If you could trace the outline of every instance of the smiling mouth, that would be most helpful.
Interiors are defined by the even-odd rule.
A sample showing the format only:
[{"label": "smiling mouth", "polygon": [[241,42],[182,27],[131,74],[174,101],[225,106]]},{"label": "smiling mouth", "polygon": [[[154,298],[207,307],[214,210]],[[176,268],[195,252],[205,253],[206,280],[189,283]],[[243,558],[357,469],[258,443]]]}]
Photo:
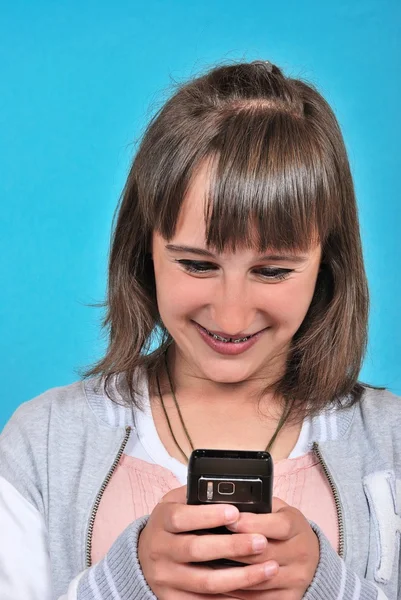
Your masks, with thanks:
[{"label": "smiling mouth", "polygon": [[227,337],[223,337],[213,333],[208,330],[202,326],[198,324],[201,329],[205,331],[209,336],[216,340],[226,343],[232,343],[236,344],[245,342],[247,341],[259,333],[261,332],[259,332],[250,335],[246,337],[237,338]]}]

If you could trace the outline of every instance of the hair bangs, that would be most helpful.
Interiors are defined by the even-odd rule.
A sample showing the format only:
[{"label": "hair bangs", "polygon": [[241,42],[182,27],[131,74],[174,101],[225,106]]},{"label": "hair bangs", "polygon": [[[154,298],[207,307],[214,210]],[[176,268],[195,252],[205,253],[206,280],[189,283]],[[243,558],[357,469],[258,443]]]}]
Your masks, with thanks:
[{"label": "hair bangs", "polygon": [[327,157],[322,157],[322,152],[305,120],[283,111],[273,112],[249,107],[231,114],[213,142],[213,149],[210,166],[210,183],[205,213],[207,245],[215,248],[220,252],[227,248],[233,251],[239,246],[257,248],[260,252],[272,247],[278,250],[291,249],[305,251],[315,243],[324,242],[334,222],[333,197],[335,193],[335,184],[329,185]]}]

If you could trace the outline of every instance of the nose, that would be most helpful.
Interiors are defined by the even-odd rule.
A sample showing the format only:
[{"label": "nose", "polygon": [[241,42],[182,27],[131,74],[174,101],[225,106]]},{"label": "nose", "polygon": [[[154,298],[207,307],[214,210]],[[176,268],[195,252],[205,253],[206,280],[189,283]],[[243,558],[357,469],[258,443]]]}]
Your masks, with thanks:
[{"label": "nose", "polygon": [[211,318],[213,325],[213,330],[222,332],[231,337],[240,337],[250,332],[254,320],[255,310],[248,292],[248,287],[246,282],[241,278],[227,278],[220,281],[211,304]]}]

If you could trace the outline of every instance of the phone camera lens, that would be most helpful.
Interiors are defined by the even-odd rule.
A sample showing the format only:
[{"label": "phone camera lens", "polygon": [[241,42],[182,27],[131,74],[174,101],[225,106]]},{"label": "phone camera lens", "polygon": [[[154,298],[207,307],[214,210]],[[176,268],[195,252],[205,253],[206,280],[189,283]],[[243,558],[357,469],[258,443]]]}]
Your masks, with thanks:
[{"label": "phone camera lens", "polygon": [[221,495],[233,495],[235,492],[235,486],[233,482],[219,482],[218,487],[218,493]]}]

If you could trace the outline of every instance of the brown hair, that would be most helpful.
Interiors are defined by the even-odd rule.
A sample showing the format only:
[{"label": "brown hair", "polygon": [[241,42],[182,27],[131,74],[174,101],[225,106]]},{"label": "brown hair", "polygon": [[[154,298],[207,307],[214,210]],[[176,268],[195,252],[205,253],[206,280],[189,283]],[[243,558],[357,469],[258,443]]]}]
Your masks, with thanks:
[{"label": "brown hair", "polygon": [[305,319],[293,339],[284,375],[274,386],[278,397],[293,400],[293,415],[313,414],[334,400],[349,405],[361,397],[363,385],[357,380],[366,346],[368,309],[368,291],[363,262],[354,188],[342,135],[332,109],[314,87],[298,79],[286,78],[279,68],[268,62],[256,62],[219,66],[181,86],[149,123],[131,167],[116,216],[109,266],[107,313],[103,324],[109,333],[109,346],[106,354],[85,376],[102,375],[107,390],[112,375],[124,372],[132,401],[137,404],[134,375],[139,367],[145,367],[150,375],[160,368],[162,355],[172,339],[161,321],[156,301],[154,271],[149,251],[152,232],[156,229],[167,241],[173,237],[182,202],[192,176],[204,159],[212,159],[213,169],[206,220],[207,244],[219,251],[241,245],[256,245],[250,224],[257,224],[259,249],[308,249],[316,233],[322,246],[322,262],[313,299]]}]

